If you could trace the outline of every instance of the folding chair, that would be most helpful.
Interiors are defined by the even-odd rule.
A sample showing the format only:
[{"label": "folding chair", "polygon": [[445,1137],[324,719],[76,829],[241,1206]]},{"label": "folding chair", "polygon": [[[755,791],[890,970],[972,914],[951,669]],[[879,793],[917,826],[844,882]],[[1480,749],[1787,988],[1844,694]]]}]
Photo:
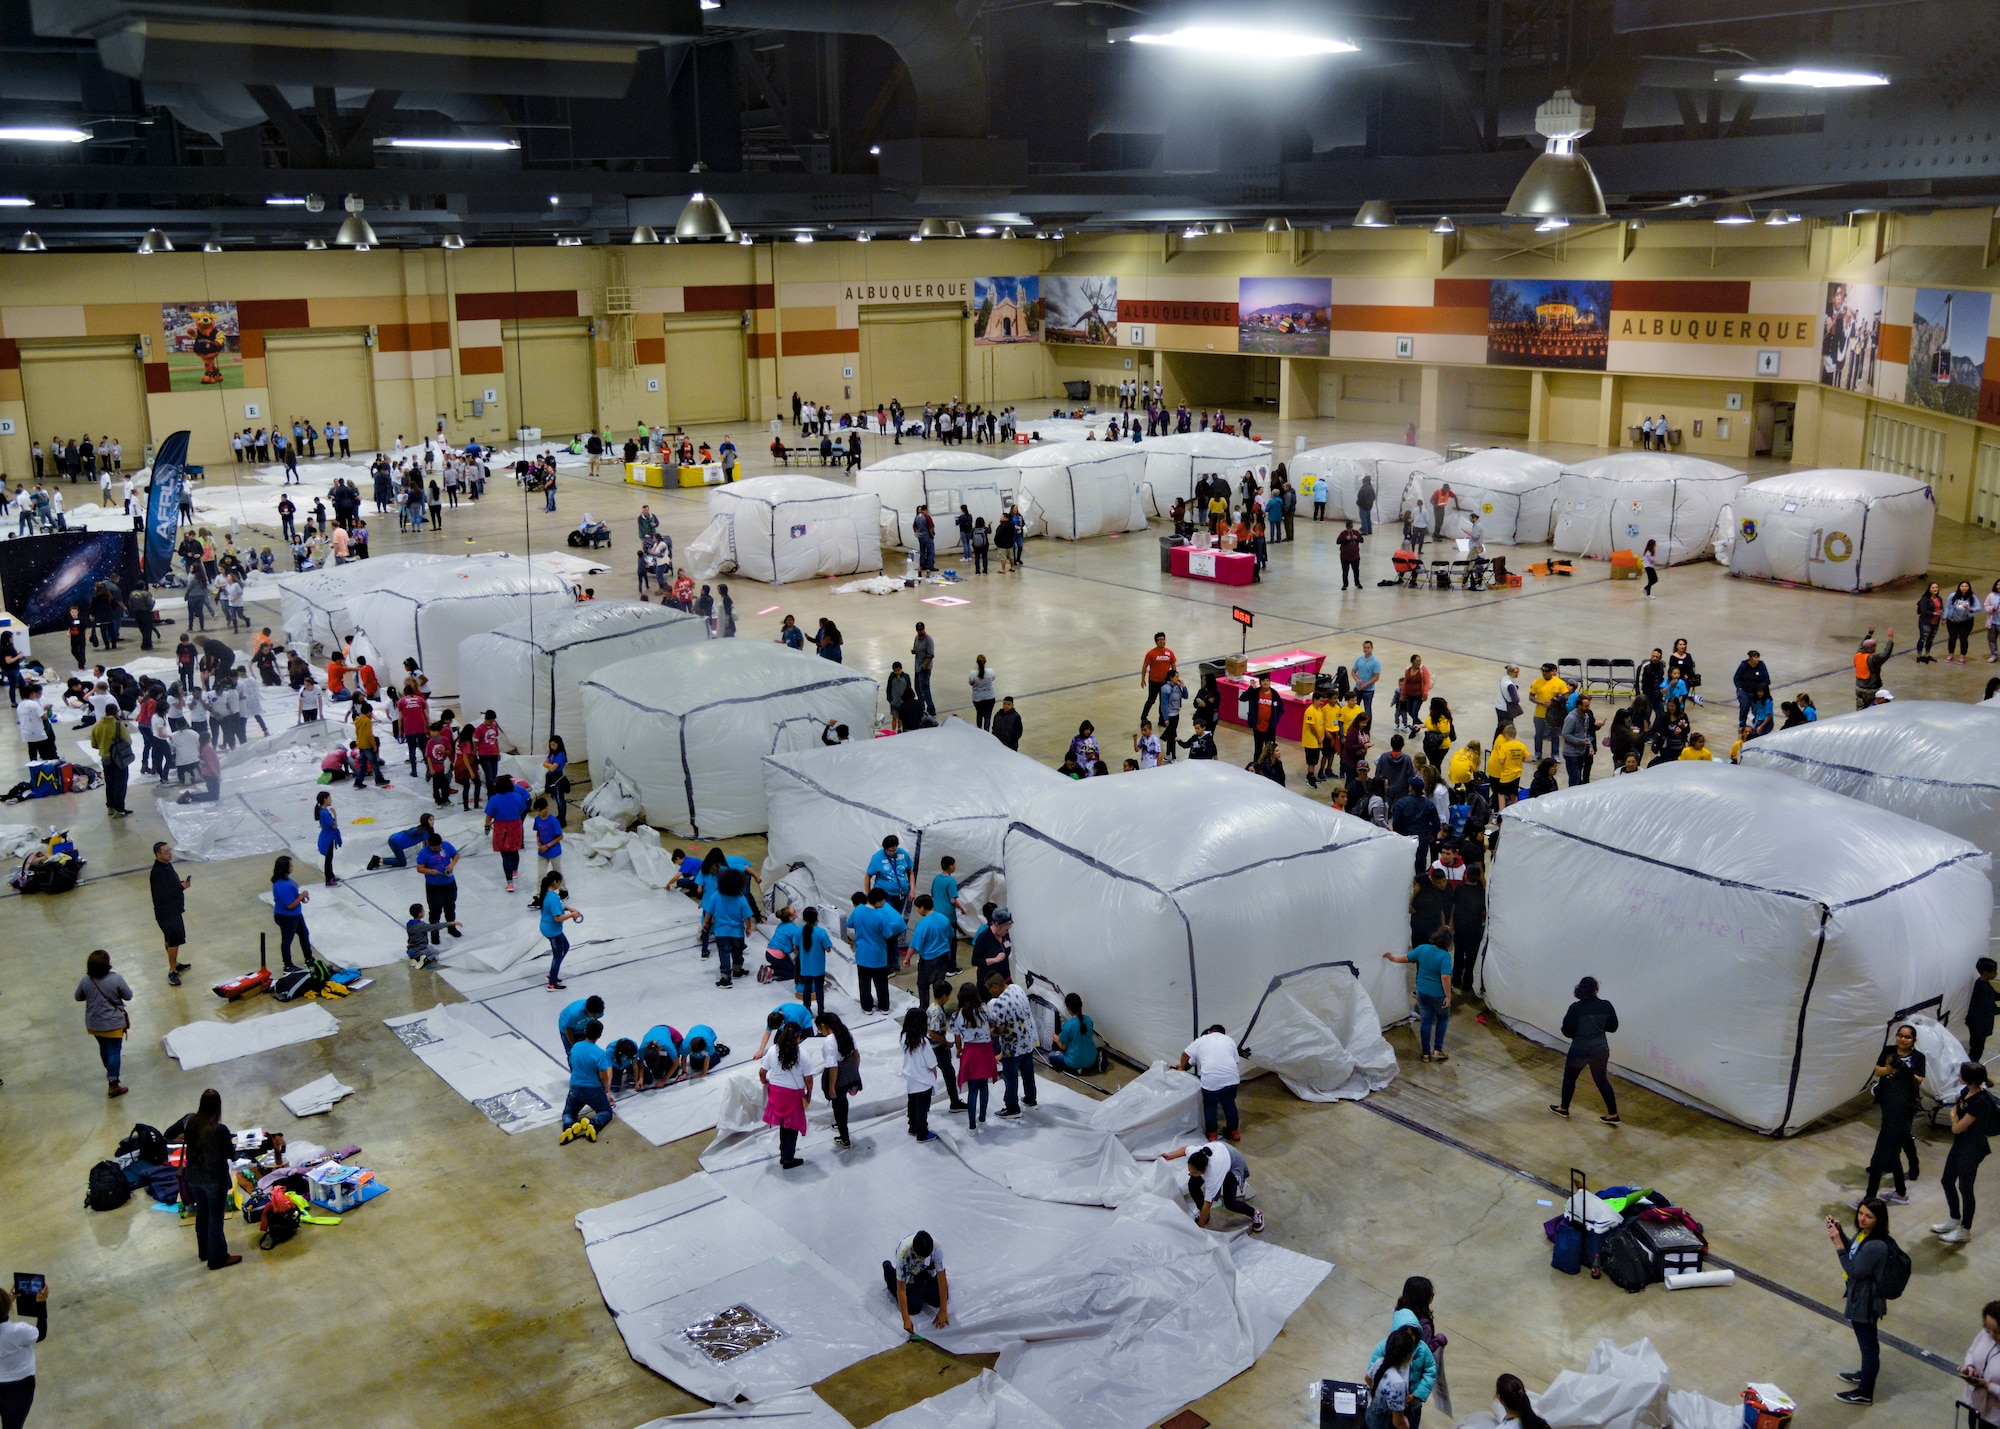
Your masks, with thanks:
[{"label": "folding chair", "polygon": [[1583,662],[1575,657],[1559,657],[1556,663],[1558,676],[1573,689],[1585,688],[1583,681]]},{"label": "folding chair", "polygon": [[1592,657],[1585,660],[1584,688],[1589,689],[1601,687],[1607,689],[1615,689],[1615,684],[1610,675],[1611,662],[1608,658]]},{"label": "folding chair", "polygon": [[1611,689],[1616,690],[1621,685],[1636,692],[1637,686],[1637,662],[1632,658],[1615,657],[1609,660],[1609,672],[1608,679]]},{"label": "folding chair", "polygon": [[1431,563],[1430,577],[1433,587],[1440,590],[1452,589],[1453,584],[1453,568],[1458,563],[1446,558],[1434,558]]}]

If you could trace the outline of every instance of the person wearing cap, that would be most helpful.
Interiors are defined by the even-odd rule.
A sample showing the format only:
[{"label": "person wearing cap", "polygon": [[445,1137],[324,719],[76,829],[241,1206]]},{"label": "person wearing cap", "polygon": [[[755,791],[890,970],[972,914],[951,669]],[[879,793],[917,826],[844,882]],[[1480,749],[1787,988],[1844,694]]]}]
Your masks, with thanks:
[{"label": "person wearing cap", "polygon": [[1878,705],[1894,702],[1895,695],[1885,687],[1877,690],[1874,695],[1873,704]]},{"label": "person wearing cap", "polygon": [[1876,694],[1882,690],[1882,667],[1894,654],[1894,629],[1887,630],[1886,642],[1879,647],[1872,626],[1861,641],[1853,657],[1856,705],[1857,710],[1870,708],[1876,701]]},{"label": "person wearing cap", "polygon": [[972,972],[981,983],[995,971],[1005,977],[1010,975],[1012,911],[1004,905],[993,908],[986,927],[980,930],[975,939],[972,952]]},{"label": "person wearing cap", "polygon": [[1534,707],[1534,755],[1537,760],[1543,757],[1545,741],[1552,751],[1560,753],[1562,724],[1567,712],[1566,702],[1570,687],[1557,674],[1557,666],[1552,662],[1543,662],[1540,677],[1530,684],[1529,695]]}]

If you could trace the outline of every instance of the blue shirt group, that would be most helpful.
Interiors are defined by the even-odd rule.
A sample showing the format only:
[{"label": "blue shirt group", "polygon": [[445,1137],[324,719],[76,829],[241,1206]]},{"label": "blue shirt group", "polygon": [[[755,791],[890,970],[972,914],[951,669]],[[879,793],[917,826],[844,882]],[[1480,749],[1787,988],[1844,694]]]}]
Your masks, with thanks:
[{"label": "blue shirt group", "polygon": [[564,825],[552,814],[546,814],[533,821],[539,856],[548,859],[560,858],[562,854],[561,842]]},{"label": "blue shirt group", "polygon": [[610,1054],[594,1042],[578,1041],[571,1047],[569,1060],[570,1070],[569,1085],[574,1088],[602,1088],[600,1073],[612,1069],[613,1063]]},{"label": "blue shirt group", "polygon": [[573,1042],[581,1039],[586,1025],[591,1019],[586,1009],[587,999],[577,999],[563,1008],[558,1017],[559,1032],[569,1041]]},{"label": "blue shirt group", "polygon": [[785,1020],[800,1028],[805,1033],[812,1034],[816,1032],[813,1014],[810,1009],[795,1001],[782,1004],[774,1010]]},{"label": "blue shirt group", "polygon": [[808,931],[801,926],[798,930],[798,942],[796,952],[799,976],[808,978],[825,976],[826,960],[831,941],[825,929],[816,924]]},{"label": "blue shirt group", "polygon": [[641,1053],[649,1046],[658,1046],[671,1057],[677,1058],[680,1054],[681,1042],[679,1034],[672,1027],[662,1024],[650,1028],[640,1040],[639,1045]]},{"label": "blue shirt group", "polygon": [[[703,873],[698,871],[697,876],[701,893],[704,897],[715,890],[719,873]],[[744,873],[747,880],[751,867],[750,860],[738,856],[726,856],[724,866]]]},{"label": "blue shirt group", "polygon": [[702,897],[701,906],[704,918],[710,921],[712,934],[718,938],[744,938],[747,925],[754,915],[754,910],[746,897],[742,895],[725,896],[711,887]]},{"label": "blue shirt group", "polygon": [[848,916],[849,929],[852,936],[856,965],[863,968],[881,968],[889,965],[889,949],[901,935],[905,927],[903,917],[885,905],[869,905],[854,909]]},{"label": "blue shirt group", "polygon": [[881,887],[892,899],[902,897],[909,892],[911,867],[909,856],[898,847],[892,858],[888,850],[878,849],[871,857],[866,869],[867,880],[866,886],[870,888]]},{"label": "blue shirt group", "polygon": [[936,911],[943,914],[949,919],[954,917],[959,891],[959,885],[954,875],[941,872],[933,876],[929,891]]},{"label": "blue shirt group", "polygon": [[540,919],[540,934],[548,938],[555,938],[562,934],[561,916],[564,911],[562,896],[552,888],[543,898]]},{"label": "blue shirt group", "polygon": [[1417,969],[1415,983],[1417,994],[1440,998],[1444,996],[1442,977],[1450,975],[1453,968],[1453,957],[1451,953],[1432,944],[1424,943],[1414,948],[1408,956]]},{"label": "blue shirt group", "polygon": [[934,910],[917,921],[911,933],[910,943],[913,950],[917,952],[921,960],[928,961],[945,957],[950,953],[952,944],[952,924],[943,913]]},{"label": "blue shirt group", "polygon": [[442,887],[455,883],[455,875],[450,864],[457,854],[456,848],[445,840],[435,851],[427,846],[418,852],[414,861],[423,873],[426,885]]},{"label": "blue shirt group", "polygon": [[[692,1057],[700,1055],[711,1065],[714,1059],[717,1042],[714,1029],[706,1024],[696,1024],[687,1030],[681,1045],[683,1054]],[[705,1045],[703,1051],[698,1054],[691,1050],[691,1044],[697,1039],[701,1039]]]},{"label": "blue shirt group", "polygon": [[300,900],[300,888],[296,881],[289,878],[273,880],[272,889],[275,915],[279,917],[294,916],[302,916],[303,912],[302,906],[294,907]]},{"label": "blue shirt group", "polygon": [[484,814],[497,822],[521,822],[526,816],[528,805],[528,798],[518,784],[506,791],[493,795],[486,801]]}]

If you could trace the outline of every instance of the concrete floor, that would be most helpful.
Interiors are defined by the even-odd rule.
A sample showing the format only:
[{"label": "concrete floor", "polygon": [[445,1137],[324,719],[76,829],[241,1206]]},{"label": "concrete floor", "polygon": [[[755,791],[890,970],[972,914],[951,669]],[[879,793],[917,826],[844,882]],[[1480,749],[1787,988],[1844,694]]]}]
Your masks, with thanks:
[{"label": "concrete floor", "polygon": [[[456,997],[435,977],[392,966],[361,996],[331,1005],[341,1036],[183,1075],[159,1047],[161,1032],[220,1010],[207,984],[253,964],[268,863],[193,864],[187,986],[166,988],[143,875],[161,820],[135,787],[133,819],[110,822],[93,796],[23,807],[15,816],[69,822],[91,861],[90,878],[70,896],[0,901],[7,954],[0,969],[0,1269],[46,1272],[52,1284],[52,1336],[42,1352],[38,1424],[287,1424],[323,1405],[365,1425],[556,1425],[622,1429],[700,1404],[630,1361],[597,1293],[571,1222],[576,1213],[692,1173],[705,1137],[655,1150],[619,1127],[594,1147],[559,1148],[553,1134],[504,1138],[400,1046],[381,1019]],[[1447,1065],[1422,1066],[1403,1031],[1404,1078],[1364,1105],[1310,1106],[1267,1078],[1247,1089],[1245,1139],[1276,1240],[1338,1267],[1258,1365],[1193,1406],[1214,1424],[1297,1424],[1306,1380],[1358,1374],[1406,1274],[1431,1275],[1459,1413],[1484,1407],[1495,1374],[1511,1370],[1535,1388],[1582,1360],[1596,1339],[1651,1337],[1674,1367],[1676,1385],[1730,1400],[1748,1379],[1776,1380],[1817,1423],[1944,1421],[1952,1378],[1909,1353],[1889,1348],[1876,1409],[1856,1412],[1829,1399],[1855,1350],[1836,1314],[1841,1282],[1818,1219],[1858,1193],[1874,1131],[1862,1100],[1805,1136],[1774,1143],[1624,1085],[1622,1129],[1547,1115],[1559,1061],[1478,1018],[1478,1002],[1460,998]],[[733,581],[743,638],[772,638],[782,613],[839,621],[850,666],[884,676],[922,618],[938,638],[940,706],[968,709],[963,672],[984,652],[1025,715],[1028,753],[1053,764],[1084,717],[1113,754],[1138,714],[1138,653],[1161,628],[1186,662],[1239,648],[1232,601],[1257,612],[1251,649],[1309,647],[1344,663],[1371,637],[1389,670],[1421,652],[1470,733],[1482,736],[1500,661],[1631,655],[1685,634],[1718,694],[1746,645],[1763,650],[1782,697],[1806,688],[1828,714],[1848,708],[1852,644],[1867,625],[1913,630],[1914,587],[1853,598],[1734,582],[1712,563],[1666,571],[1656,602],[1594,567],[1504,592],[1339,591],[1331,527],[1301,523],[1298,543],[1274,548],[1271,580],[1242,592],[1163,577],[1151,536],[1031,545],[1026,574],[973,580],[959,608]],[[213,1084],[233,1125],[284,1127],[334,1146],[357,1141],[394,1191],[343,1226],[261,1255],[230,1222],[245,1264],[216,1277],[194,1260],[192,1230],[140,1205],[102,1216],[78,1209],[87,1171],[136,1120],[165,1126]],[[1551,1272],[1539,1225],[1572,1166],[1598,1183],[1652,1182],[1704,1220],[1718,1254],[1765,1279],[1721,1290],[1636,1295]],[[2000,1258],[1986,1235],[1948,1252],[1920,1230],[1939,1215],[1943,1139],[1922,1141],[1926,1178],[1896,1222],[1918,1272],[1884,1329],[1954,1364],[1973,1334]],[[377,549],[550,549],[587,506],[619,532],[599,596],[628,595],[636,491],[566,477],[557,517],[505,487],[428,538],[377,537]],[[852,1367],[820,1390],[859,1426],[973,1375],[980,1365],[916,1344]],[[137,991],[124,1099],[109,1103],[71,991],[93,946],[106,946]],[[1933,575],[1988,584],[2000,563],[2000,538],[1941,524]],[[1989,671],[1894,661],[1887,682],[1901,696],[1974,700]],[[331,1070],[358,1091],[330,1114],[299,1125],[275,1096]],[[647,493],[681,548],[705,523],[700,492]],[[1323,421],[1277,425],[1278,448],[1392,434]],[[1723,750],[1734,735],[1727,697],[1694,718]],[[1386,574],[1387,545],[1369,549],[1368,578]],[[1249,741],[1229,732],[1223,755],[1246,760]],[[755,455],[764,439],[741,427],[734,436]],[[725,845],[761,857],[756,838]],[[0,750],[18,760],[8,720]]]}]

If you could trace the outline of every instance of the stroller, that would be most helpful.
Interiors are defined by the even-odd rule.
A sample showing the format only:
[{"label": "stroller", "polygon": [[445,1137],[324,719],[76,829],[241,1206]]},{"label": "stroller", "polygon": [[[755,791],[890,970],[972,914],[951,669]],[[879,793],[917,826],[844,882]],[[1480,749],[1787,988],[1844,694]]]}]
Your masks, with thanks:
[{"label": "stroller", "polygon": [[86,861],[79,856],[67,831],[53,830],[42,848],[33,851],[24,858],[21,866],[9,879],[10,884],[24,895],[39,893],[56,894],[68,892],[76,886]]}]

